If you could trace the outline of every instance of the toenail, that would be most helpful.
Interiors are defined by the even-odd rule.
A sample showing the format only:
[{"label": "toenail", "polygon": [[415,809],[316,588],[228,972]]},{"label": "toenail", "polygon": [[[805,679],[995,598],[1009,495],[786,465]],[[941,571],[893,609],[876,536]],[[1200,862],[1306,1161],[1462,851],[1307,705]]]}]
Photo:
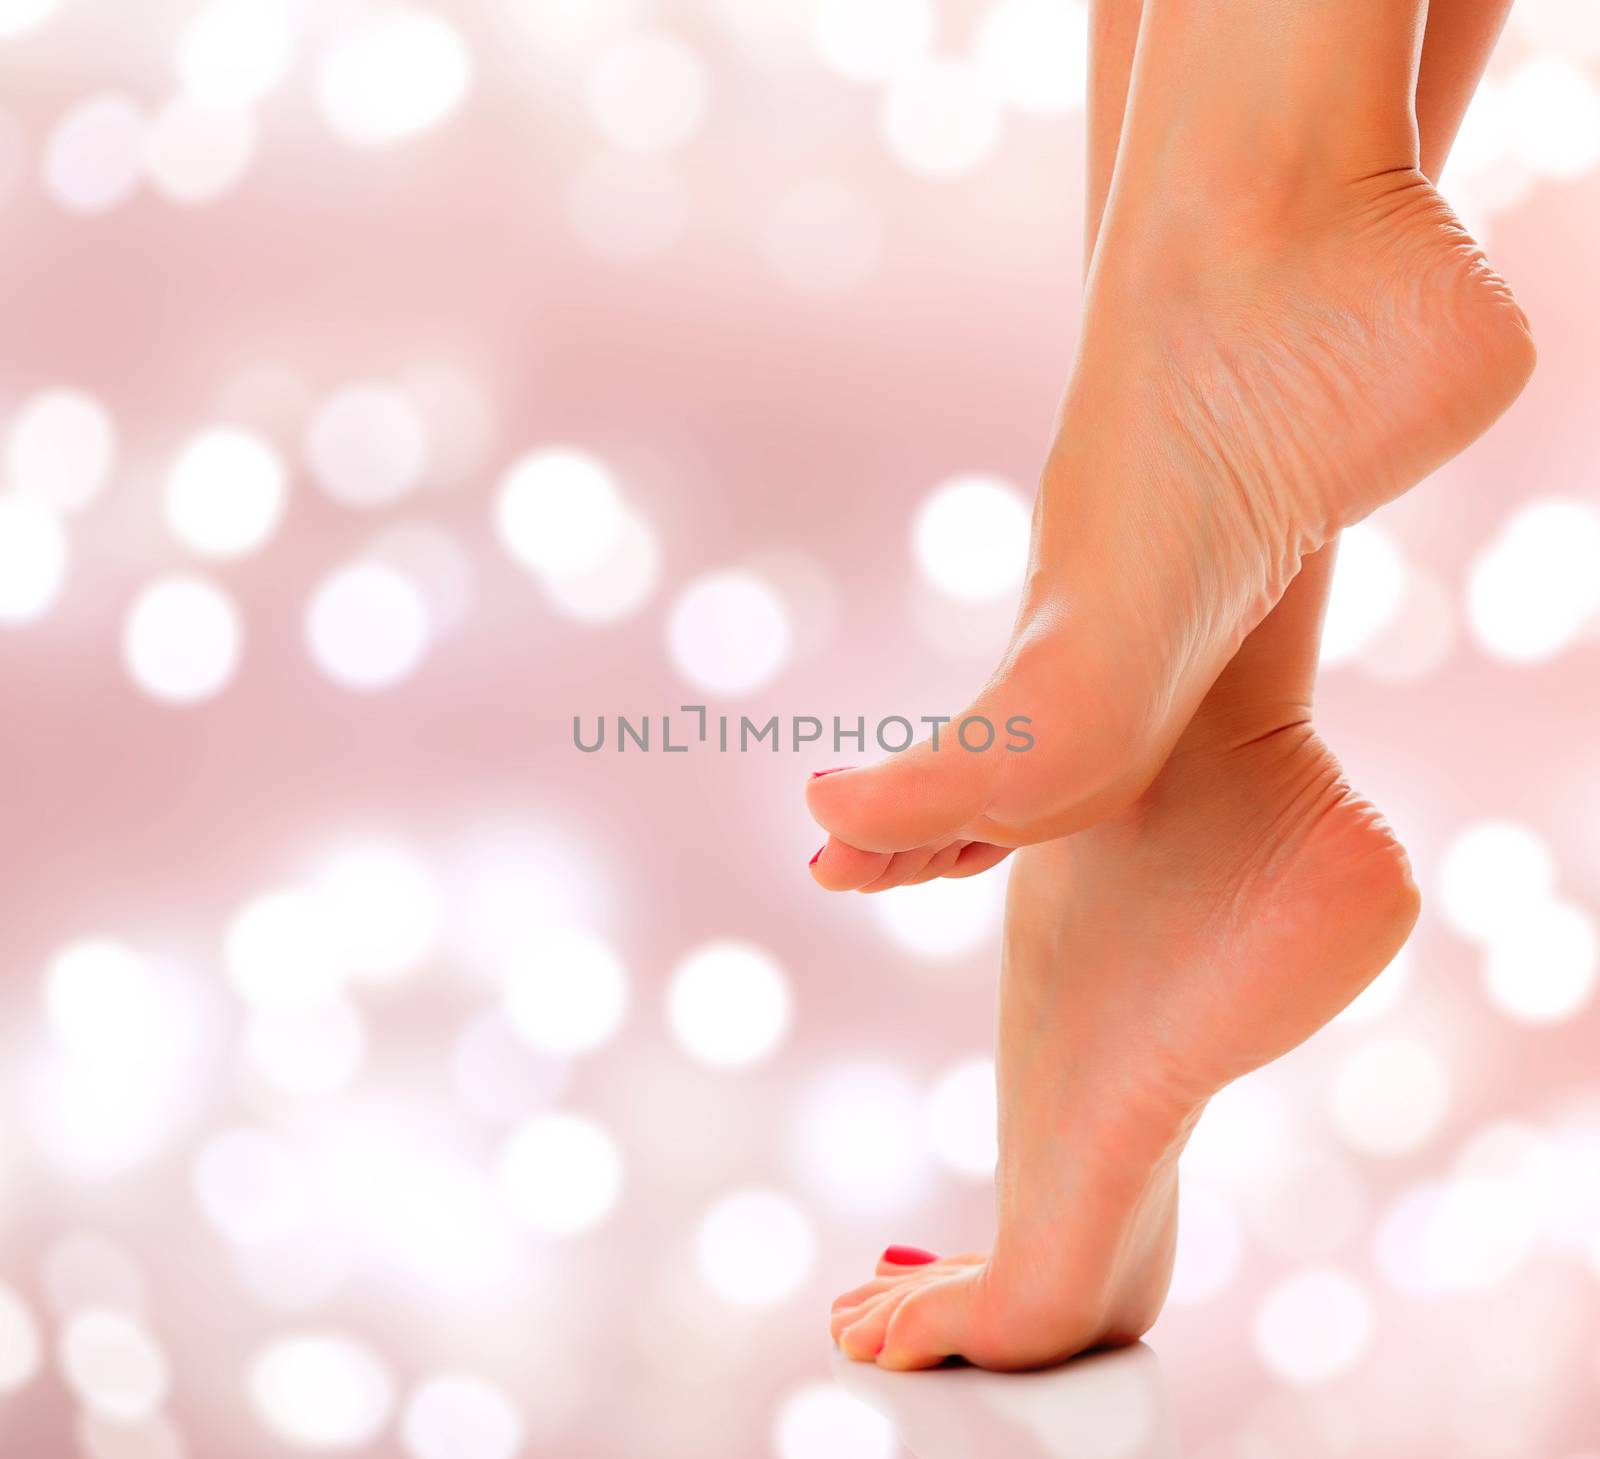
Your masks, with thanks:
[{"label": "toenail", "polygon": [[848,770],[854,768],[853,766],[845,766],[811,772],[810,778],[814,779]]},{"label": "toenail", "polygon": [[810,860],[809,865],[814,866],[826,848],[826,842],[817,851]]},{"label": "toenail", "polygon": [[905,1266],[914,1266],[930,1264],[939,1260],[938,1254],[917,1247],[898,1245],[892,1245],[883,1252],[882,1260],[891,1264]]}]

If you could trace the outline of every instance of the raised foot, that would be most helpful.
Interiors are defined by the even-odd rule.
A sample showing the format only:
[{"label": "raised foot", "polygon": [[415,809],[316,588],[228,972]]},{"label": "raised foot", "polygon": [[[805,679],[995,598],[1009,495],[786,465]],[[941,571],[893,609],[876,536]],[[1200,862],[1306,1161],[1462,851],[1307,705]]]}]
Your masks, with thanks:
[{"label": "raised foot", "polygon": [[[1201,221],[1113,216],[1091,286],[1080,353],[1036,506],[1033,567],[1012,644],[987,688],[965,712],[1001,728],[994,749],[966,751],[949,735],[877,765],[816,779],[806,788],[809,811],[831,836],[811,873],[828,890],[873,889],[987,869],[1010,849],[1077,831],[1128,805],[1145,789],[1236,647],[1278,600],[1306,554],[1417,482],[1477,438],[1512,403],[1533,370],[1534,349],[1522,311],[1439,194],[1416,172],[1386,173],[1218,235]],[[1028,719],[1032,747],[1018,752],[1003,727],[1016,716]]]}]

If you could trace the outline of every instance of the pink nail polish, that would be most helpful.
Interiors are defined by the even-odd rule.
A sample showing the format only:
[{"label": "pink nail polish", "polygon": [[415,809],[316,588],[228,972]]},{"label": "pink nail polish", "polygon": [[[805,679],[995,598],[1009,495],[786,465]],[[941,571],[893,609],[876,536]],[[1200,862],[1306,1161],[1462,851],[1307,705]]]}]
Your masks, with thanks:
[{"label": "pink nail polish", "polygon": [[844,766],[811,772],[810,778],[813,779],[819,778],[846,770],[856,768],[852,766]]},{"label": "pink nail polish", "polygon": [[810,860],[809,865],[814,867],[826,847],[826,842],[823,847],[820,847]]},{"label": "pink nail polish", "polygon": [[882,1261],[896,1265],[907,1266],[917,1266],[929,1264],[940,1260],[937,1254],[917,1247],[898,1245],[892,1245],[883,1252]]}]

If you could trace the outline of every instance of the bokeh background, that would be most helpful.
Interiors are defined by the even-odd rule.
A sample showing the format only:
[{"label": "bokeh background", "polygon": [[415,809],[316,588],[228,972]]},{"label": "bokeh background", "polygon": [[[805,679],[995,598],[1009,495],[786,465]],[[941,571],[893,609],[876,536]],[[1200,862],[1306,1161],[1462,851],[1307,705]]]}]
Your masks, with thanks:
[{"label": "bokeh background", "polygon": [[[12,1455],[137,1459],[337,1452],[410,1459],[895,1459],[897,1434],[828,1379],[825,1308],[890,1239],[960,1250],[987,1242],[993,1107],[990,1026],[1003,873],[868,898],[827,898],[807,878],[803,778],[848,752],[660,753],[577,753],[572,719],[677,713],[917,717],[963,704],[1002,643],[1025,544],[1027,501],[1074,345],[1080,265],[1084,12],[1075,0],[0,0],[0,867],[1,871],[0,1448]],[[1219,1099],[1188,1156],[1182,1258],[1172,1306],[1152,1336],[1189,1455],[1220,1459],[1371,1455],[1567,1459],[1600,1449],[1600,835],[1600,519],[1593,341],[1600,310],[1600,12],[1591,0],[1522,0],[1446,182],[1535,320],[1543,365],[1529,393],[1489,439],[1347,540],[1327,640],[1322,727],[1412,849],[1429,908],[1401,963],[1314,1043]]]}]

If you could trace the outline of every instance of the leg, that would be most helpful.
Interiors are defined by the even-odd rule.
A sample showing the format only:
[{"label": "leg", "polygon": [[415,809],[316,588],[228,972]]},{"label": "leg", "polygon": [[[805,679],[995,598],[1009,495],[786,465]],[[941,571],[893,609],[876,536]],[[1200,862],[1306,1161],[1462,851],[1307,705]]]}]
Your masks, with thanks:
[{"label": "leg", "polygon": [[[1315,555],[1219,679],[1157,779],[1130,811],[1077,837],[1022,852],[1012,877],[1000,1026],[1001,1155],[995,1252],[912,1265],[886,1259],[875,1280],[838,1300],[832,1329],[849,1355],[895,1367],[922,1367],[954,1352],[995,1367],[1033,1366],[1090,1346],[1136,1338],[1155,1320],[1170,1276],[1178,1153],[1212,1091],[1306,1038],[1384,966],[1407,934],[1417,906],[1403,854],[1372,809],[1352,794],[1308,722],[1317,640],[1333,558],[1331,548]],[[1474,0],[1435,0],[1424,59],[1424,160],[1436,171],[1474,88],[1506,7]],[[1117,39],[1137,31],[1137,0],[1102,0],[1095,16],[1096,67],[1092,72],[1090,227],[1117,146]]]},{"label": "leg", "polygon": [[[1127,805],[1148,785],[1215,678],[1312,552],[1467,445],[1515,398],[1532,365],[1522,314],[1424,175],[1419,141],[1413,107],[1422,0],[1147,0],[1101,241],[1095,249],[1080,352],[1036,506],[1033,563],[1016,634],[1002,667],[967,712],[999,724],[1018,714],[1033,719],[1036,747],[1026,754],[919,748],[880,765],[812,781],[807,803],[837,842],[921,869],[969,841],[1015,846],[1078,830]],[[1493,28],[1451,15],[1438,45],[1479,65]],[[1452,97],[1432,78],[1420,87],[1422,114],[1436,127]],[[837,876],[831,847],[814,873],[828,887],[864,884]],[[1102,13],[1096,26],[1118,38],[1127,31]]]}]

